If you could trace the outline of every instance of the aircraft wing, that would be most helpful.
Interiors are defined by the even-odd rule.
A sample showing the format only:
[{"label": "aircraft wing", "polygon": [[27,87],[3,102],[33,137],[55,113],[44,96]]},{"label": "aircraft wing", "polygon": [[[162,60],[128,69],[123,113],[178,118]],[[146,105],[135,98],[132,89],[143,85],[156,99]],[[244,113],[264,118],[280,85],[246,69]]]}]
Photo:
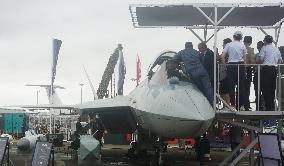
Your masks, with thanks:
[{"label": "aircraft wing", "polygon": [[44,104],[40,104],[36,105],[16,105],[6,106],[2,106],[8,109],[9,107],[10,109],[17,108],[33,109],[75,109],[74,106],[70,105],[60,105]]},{"label": "aircraft wing", "polygon": [[25,113],[25,110],[20,108],[12,108],[0,107],[0,113]]},{"label": "aircraft wing", "polygon": [[118,96],[112,99],[102,99],[89,102],[77,106],[80,110],[82,115],[83,114],[98,114],[104,125],[107,131],[111,133],[131,133],[135,131],[137,126],[137,123],[131,107],[129,103],[130,100],[125,96]]}]

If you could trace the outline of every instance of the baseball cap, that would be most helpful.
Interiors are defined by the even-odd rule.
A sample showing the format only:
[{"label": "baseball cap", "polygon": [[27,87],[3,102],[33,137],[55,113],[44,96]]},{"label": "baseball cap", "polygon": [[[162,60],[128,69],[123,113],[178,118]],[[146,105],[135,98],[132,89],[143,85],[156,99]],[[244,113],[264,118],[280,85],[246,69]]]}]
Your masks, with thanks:
[{"label": "baseball cap", "polygon": [[237,35],[243,36],[242,32],[240,31],[236,31],[234,34],[234,36],[239,36]]}]

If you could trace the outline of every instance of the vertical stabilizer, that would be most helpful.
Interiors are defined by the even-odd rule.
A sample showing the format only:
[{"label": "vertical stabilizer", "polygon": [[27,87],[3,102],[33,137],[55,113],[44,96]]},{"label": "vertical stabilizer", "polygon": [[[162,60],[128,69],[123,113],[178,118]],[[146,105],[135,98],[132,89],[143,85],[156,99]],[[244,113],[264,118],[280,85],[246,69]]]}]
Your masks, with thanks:
[{"label": "vertical stabilizer", "polygon": [[52,55],[52,61],[51,76],[51,83],[50,90],[49,94],[50,92],[50,97],[54,97],[53,93],[55,93],[54,90],[54,86],[53,86],[56,74],[56,69],[58,57],[59,52],[62,42],[62,41],[57,39],[53,39],[52,42],[52,48],[53,46]]},{"label": "vertical stabilizer", "polygon": [[50,93],[51,89],[51,85],[46,85],[30,84],[25,85],[27,86],[31,86],[42,87],[46,89],[47,96],[49,101],[49,104],[56,105],[61,105],[63,104],[61,100],[56,92],[57,87],[59,89],[65,89],[65,88],[60,86],[54,85],[53,88],[53,94]]}]

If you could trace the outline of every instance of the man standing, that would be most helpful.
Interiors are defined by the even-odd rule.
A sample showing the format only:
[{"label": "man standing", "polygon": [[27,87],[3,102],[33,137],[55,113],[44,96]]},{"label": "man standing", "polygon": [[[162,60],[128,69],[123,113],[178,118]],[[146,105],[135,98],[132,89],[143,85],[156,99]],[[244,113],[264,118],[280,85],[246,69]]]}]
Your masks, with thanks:
[{"label": "man standing", "polygon": [[274,111],[275,107],[274,105],[275,95],[276,84],[277,70],[276,68],[277,64],[282,63],[283,61],[281,55],[281,54],[278,48],[272,45],[273,40],[272,36],[268,35],[264,37],[264,45],[259,54],[259,62],[264,64],[265,66],[262,67],[261,72],[261,87],[263,96],[265,103],[266,111]]},{"label": "man standing", "polygon": [[245,110],[244,109],[244,101],[245,97],[244,96],[245,91],[244,87],[245,75],[245,69],[243,65],[241,64],[244,64],[244,60],[247,53],[247,50],[243,43],[241,43],[242,36],[242,32],[238,31],[236,31],[233,36],[234,40],[233,42],[227,44],[224,49],[221,58],[222,58],[222,62],[225,62],[225,57],[227,53],[228,55],[228,62],[229,64],[227,68],[228,72],[229,90],[231,105],[235,105],[235,89],[237,85],[239,90],[238,93],[238,99],[239,104],[237,103],[236,102],[237,109]]},{"label": "man standing", "polygon": [[100,119],[98,114],[96,115],[95,116],[95,120],[96,130],[94,134],[94,138],[95,138],[99,141],[101,146],[103,146],[102,139],[105,133],[106,133],[106,129],[101,119]]},{"label": "man standing", "polygon": [[[245,69],[246,69],[245,89],[245,99],[244,104],[245,110],[247,110],[251,109],[250,104],[249,98],[250,94],[250,88],[252,80],[252,66],[247,65]],[[245,60],[245,64],[255,64],[255,58],[254,49],[249,46],[252,44],[252,37],[250,36],[245,36],[243,41],[245,46],[247,50],[247,54]]]},{"label": "man standing", "polygon": [[212,89],[214,89],[214,52],[212,50],[208,49],[206,43],[202,43],[204,42],[198,44],[198,49],[201,55],[202,59],[202,61],[203,65],[207,72],[209,77]]},{"label": "man standing", "polygon": [[211,105],[212,107],[213,105],[213,91],[211,86],[210,81],[208,74],[202,64],[200,55],[199,54],[196,50],[193,49],[193,46],[191,42],[186,42],[185,45],[185,49],[178,52],[173,59],[178,61],[181,62],[181,61],[184,62],[184,63],[187,73],[192,80],[199,89],[206,97]]}]

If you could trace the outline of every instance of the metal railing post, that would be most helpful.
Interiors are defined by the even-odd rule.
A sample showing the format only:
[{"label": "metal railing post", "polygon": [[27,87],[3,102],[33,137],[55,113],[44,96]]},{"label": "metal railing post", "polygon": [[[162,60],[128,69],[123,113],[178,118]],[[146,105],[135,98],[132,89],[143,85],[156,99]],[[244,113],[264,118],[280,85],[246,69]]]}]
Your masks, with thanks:
[{"label": "metal railing post", "polygon": [[259,109],[260,107],[259,102],[260,104],[260,87],[261,89],[260,84],[260,67],[259,63],[257,67],[259,67],[257,69],[258,71],[257,75],[258,73],[258,78],[257,82],[258,86],[257,91],[258,89],[257,96],[258,94],[257,98],[258,96],[257,105],[258,106],[257,109],[258,107],[257,111],[261,110]]},{"label": "metal railing post", "polygon": [[240,108],[239,102],[240,104],[240,99],[239,101],[240,96],[240,92],[239,81],[239,76],[240,78],[239,74],[240,76],[239,71],[239,64],[237,64],[238,68],[238,87],[237,92],[238,96],[237,94],[238,100],[238,112]]},{"label": "metal railing post", "polygon": [[281,87],[281,65],[278,65],[278,92],[277,90],[278,94],[278,111],[281,111],[281,96],[282,98],[281,93],[282,93],[281,90],[282,90]]},{"label": "metal railing post", "polygon": [[[214,111],[216,111],[216,66],[217,50],[217,32],[218,20],[217,13],[218,15],[217,7],[215,7],[214,10],[215,15],[214,22],[203,12],[201,13],[204,14],[210,19],[210,21],[213,23],[214,27],[214,83],[213,88],[214,86],[213,92],[214,96],[213,103]],[[200,12],[202,11],[199,7]]]},{"label": "metal railing post", "polygon": [[[217,67],[217,72],[218,70],[217,79],[217,93],[216,91],[217,95],[221,95],[219,93],[220,82],[219,78],[220,80],[220,65],[218,62]],[[218,101],[218,103],[218,109],[219,111],[219,107],[220,105]],[[217,99],[216,98],[216,100],[217,100]]]}]

